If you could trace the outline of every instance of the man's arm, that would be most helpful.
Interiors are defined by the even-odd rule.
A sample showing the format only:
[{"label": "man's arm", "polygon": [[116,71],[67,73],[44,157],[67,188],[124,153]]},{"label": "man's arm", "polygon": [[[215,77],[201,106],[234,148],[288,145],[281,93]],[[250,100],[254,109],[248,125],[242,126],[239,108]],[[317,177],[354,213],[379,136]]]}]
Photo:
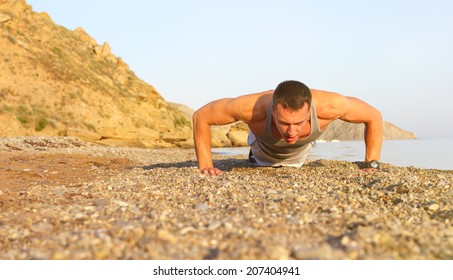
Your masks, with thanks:
[{"label": "man's arm", "polygon": [[321,104],[319,114],[321,118],[329,120],[341,119],[341,120],[352,123],[365,123],[365,130],[364,139],[366,147],[365,161],[368,162],[374,160],[379,161],[382,147],[383,127],[382,115],[379,111],[362,100],[352,97],[347,97],[339,94],[315,90],[312,90],[315,94],[317,100],[316,102]]},{"label": "man's arm", "polygon": [[380,112],[376,109],[363,101],[359,99],[351,97],[346,97],[349,104],[345,107],[348,109],[345,113],[340,119],[348,122],[357,123],[365,123],[365,128],[364,139],[366,147],[365,161],[368,162],[374,160],[379,161],[382,147],[383,129],[383,125],[382,116]]},{"label": "man's arm", "polygon": [[245,95],[234,98],[230,98],[220,99],[207,104],[198,110],[193,115],[193,128],[195,149],[198,162],[198,166],[202,173],[209,175],[218,175],[222,172],[213,166],[211,150],[211,134],[210,125],[222,125],[232,123],[238,121],[242,121],[246,123],[251,127],[255,127],[260,126],[260,123],[265,120],[267,107],[272,97],[273,90]]},{"label": "man's arm", "polygon": [[198,162],[198,166],[202,173],[215,176],[221,174],[221,171],[213,166],[211,147],[211,134],[210,125],[222,125],[232,123],[240,119],[237,113],[237,101],[232,98],[225,98],[209,103],[198,110],[193,115],[193,128],[195,149]]}]

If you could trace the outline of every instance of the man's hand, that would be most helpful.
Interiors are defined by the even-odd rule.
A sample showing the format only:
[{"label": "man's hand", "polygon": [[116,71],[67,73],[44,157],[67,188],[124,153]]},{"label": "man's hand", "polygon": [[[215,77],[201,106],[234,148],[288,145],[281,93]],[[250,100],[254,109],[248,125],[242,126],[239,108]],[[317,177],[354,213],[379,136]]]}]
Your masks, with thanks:
[{"label": "man's hand", "polygon": [[214,176],[218,176],[218,175],[222,174],[222,171],[214,167],[207,167],[209,168],[205,168],[201,170],[202,173],[206,175]]}]

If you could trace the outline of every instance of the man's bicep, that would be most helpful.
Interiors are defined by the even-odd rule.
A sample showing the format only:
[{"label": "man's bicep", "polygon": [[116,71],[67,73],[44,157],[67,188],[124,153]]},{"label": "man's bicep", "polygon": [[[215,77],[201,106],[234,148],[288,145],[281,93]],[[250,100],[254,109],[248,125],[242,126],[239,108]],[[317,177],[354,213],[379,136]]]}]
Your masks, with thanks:
[{"label": "man's bicep", "polygon": [[376,109],[367,103],[359,99],[352,97],[346,97],[343,104],[344,108],[344,112],[340,118],[345,121],[353,123],[367,123],[371,121],[376,118],[380,117],[380,112]]},{"label": "man's bicep", "polygon": [[200,121],[204,121],[210,125],[222,125],[231,123],[236,121],[235,117],[232,112],[229,108],[230,107],[229,102],[231,102],[231,98],[226,98],[211,102],[201,108],[194,113],[194,120]]}]

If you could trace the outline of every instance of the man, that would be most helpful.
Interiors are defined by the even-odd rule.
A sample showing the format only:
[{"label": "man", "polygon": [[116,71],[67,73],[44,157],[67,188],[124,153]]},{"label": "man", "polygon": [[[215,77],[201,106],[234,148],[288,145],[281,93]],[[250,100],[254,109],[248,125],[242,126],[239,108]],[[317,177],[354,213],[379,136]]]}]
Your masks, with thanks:
[{"label": "man", "polygon": [[195,112],[193,116],[195,150],[200,171],[205,174],[215,176],[221,174],[220,170],[213,166],[211,150],[211,125],[222,125],[242,121],[249,125],[250,132],[248,141],[251,147],[249,160],[260,166],[302,166],[312,145],[311,143],[319,137],[331,122],[337,119],[353,123],[365,123],[364,141],[366,146],[365,163],[365,170],[378,169],[382,142],[382,117],[380,112],[366,103],[356,98],[343,96],[337,93],[311,89],[299,81],[286,81],[279,84],[276,89],[237,97],[220,99],[207,104]]}]

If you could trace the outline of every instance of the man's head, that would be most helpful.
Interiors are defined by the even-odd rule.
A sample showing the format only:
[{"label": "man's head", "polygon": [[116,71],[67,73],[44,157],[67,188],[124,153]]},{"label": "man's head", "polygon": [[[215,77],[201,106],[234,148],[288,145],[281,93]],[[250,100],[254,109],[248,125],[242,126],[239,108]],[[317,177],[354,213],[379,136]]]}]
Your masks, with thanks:
[{"label": "man's head", "polygon": [[272,113],[274,124],[281,136],[283,140],[290,144],[295,144],[304,132],[310,120],[311,92],[307,86],[297,81],[286,81],[279,84],[275,90],[273,96],[273,102]]},{"label": "man's head", "polygon": [[302,83],[297,81],[290,80],[282,82],[278,85],[273,94],[273,105],[275,106],[280,104],[283,108],[287,109],[298,110],[302,108],[306,102],[310,109],[312,96],[310,90],[306,85]]}]

